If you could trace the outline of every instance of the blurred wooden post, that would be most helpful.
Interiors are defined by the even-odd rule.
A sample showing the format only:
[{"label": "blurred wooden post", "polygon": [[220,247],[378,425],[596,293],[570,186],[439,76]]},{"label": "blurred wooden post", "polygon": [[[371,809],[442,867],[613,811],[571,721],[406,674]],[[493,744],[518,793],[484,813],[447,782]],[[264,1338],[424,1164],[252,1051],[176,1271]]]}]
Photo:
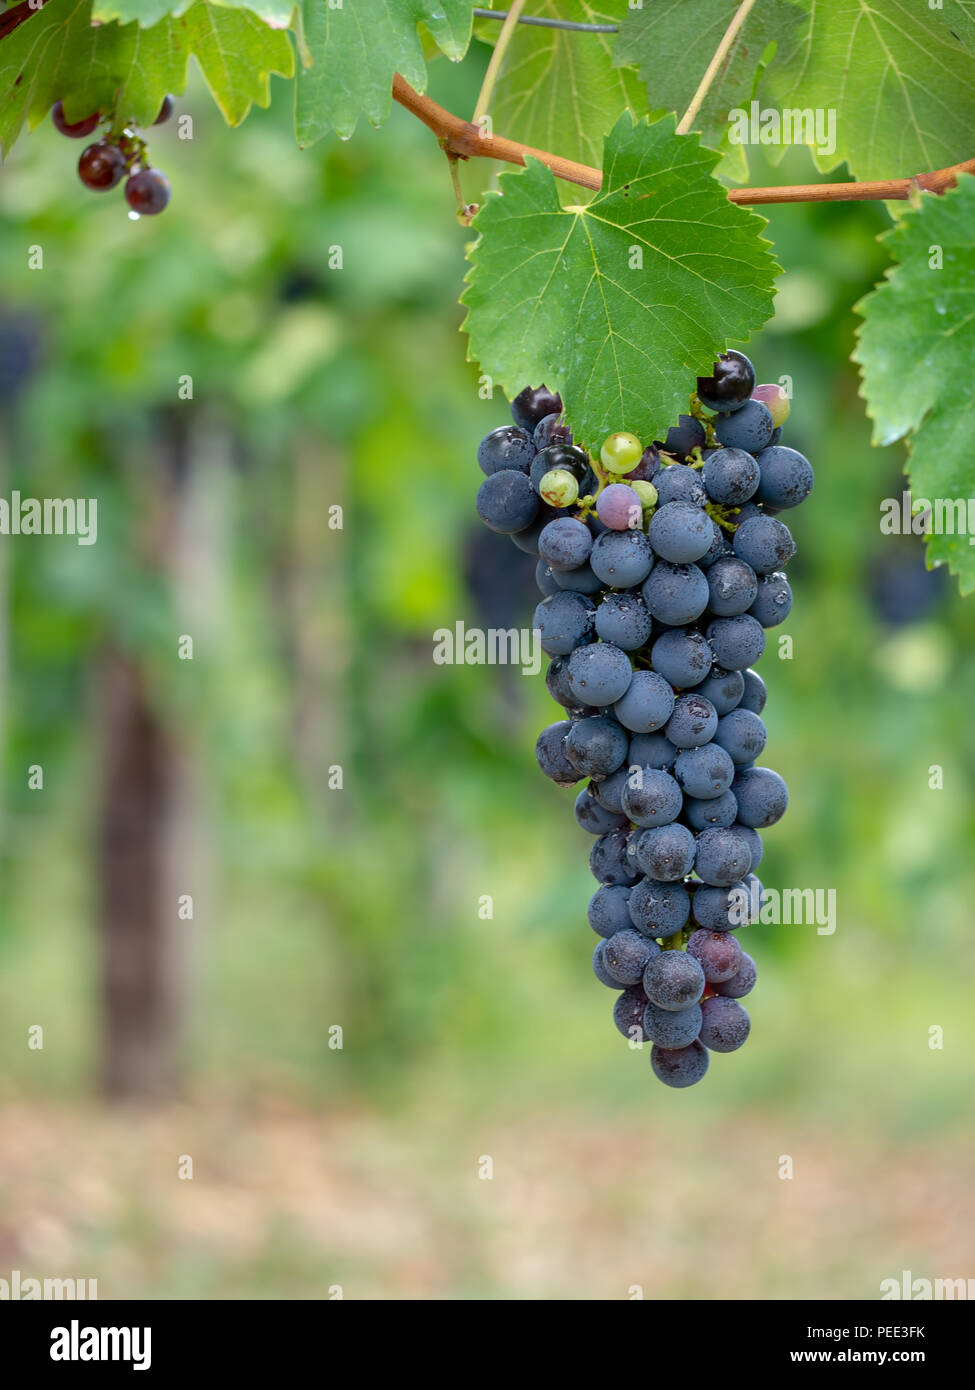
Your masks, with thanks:
[{"label": "blurred wooden post", "polygon": [[114,650],[100,659],[96,691],[100,718],[98,874],[103,973],[103,1089],[114,1097],[154,1097],[171,1090],[176,1080],[175,1042],[180,1032],[180,992],[172,972],[172,932],[177,925],[173,904],[165,903],[165,822],[169,805],[169,740],[158,715],[150,703],[142,672],[135,661]]}]

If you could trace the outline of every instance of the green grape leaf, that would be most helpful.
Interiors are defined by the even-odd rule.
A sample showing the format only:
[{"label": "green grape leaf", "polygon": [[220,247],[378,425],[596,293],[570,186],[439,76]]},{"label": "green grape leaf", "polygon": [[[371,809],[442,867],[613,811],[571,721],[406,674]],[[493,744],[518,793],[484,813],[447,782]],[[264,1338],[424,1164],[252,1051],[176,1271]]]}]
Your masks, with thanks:
[{"label": "green grape leaf", "polygon": [[182,25],[191,50],[199,64],[215,102],[230,125],[240,124],[253,103],[266,108],[270,101],[270,75],[293,77],[295,69],[293,48],[288,33],[276,31],[248,10],[196,0],[183,17],[173,22],[176,33]]},{"label": "green grape leaf", "polygon": [[0,41],[0,147],[7,152],[25,123],[34,129],[57,100],[63,100],[68,120],[79,119],[96,110],[145,127],[152,123],[166,94],[185,90],[188,58],[196,56],[215,101],[230,124],[240,123],[253,103],[268,105],[270,72],[292,76],[295,60],[288,35],[273,30],[249,12],[195,0],[181,17],[165,19],[147,29],[133,23],[92,25],[92,0],[48,0],[44,7]]},{"label": "green grape leaf", "polygon": [[[642,8],[627,11],[614,52],[614,63],[634,65],[646,86],[651,106],[682,113],[686,110],[739,5],[740,0],[646,0]],[[747,146],[730,140],[729,112],[749,109],[763,71],[774,62],[784,63],[796,50],[808,19],[802,7],[787,0],[764,0],[749,12],[707,94],[693,125],[706,143],[726,155],[720,172],[743,182],[748,176]]]},{"label": "green grape leaf", "polygon": [[[867,180],[910,176],[960,162],[972,156],[972,130],[975,125],[975,69],[958,31],[974,33],[965,7],[950,0],[942,10],[911,0],[804,0],[811,18],[800,44],[784,64],[771,67],[761,85],[759,99],[786,108],[832,113],[835,118],[835,149],[826,144],[812,144],[817,167],[825,171],[846,160],[856,178]],[[769,146],[769,154],[783,154],[785,146]]]},{"label": "green grape leaf", "polygon": [[420,92],[426,89],[426,69],[418,27],[421,22],[441,50],[457,60],[466,52],[472,28],[473,0],[346,0],[336,9],[325,0],[300,0],[301,45],[305,60],[296,85],[296,131],[299,144],[304,148],[333,130],[345,138],[352,134],[361,113],[378,126],[390,112],[392,77],[397,71]]},{"label": "green grape leaf", "polygon": [[[521,142],[592,166],[600,163],[603,137],[626,108],[638,116],[647,110],[646,93],[635,72],[610,66],[614,34],[579,34],[519,24],[504,57],[490,109],[495,131]],[[595,24],[619,24],[627,13],[627,0],[536,0],[530,9],[534,16]],[[491,23],[494,38],[501,26]]]},{"label": "green grape leaf", "polygon": [[[92,13],[94,20],[105,24],[113,20],[123,24],[134,22],[144,27],[152,27],[166,17],[178,17],[184,15],[196,0],[94,0]],[[298,0],[214,0],[214,3],[231,8],[246,8],[270,26],[276,28],[289,28]]]},{"label": "green grape leaf", "polygon": [[[909,436],[909,472],[914,500],[962,499],[975,498],[975,472],[971,442],[975,434],[975,390],[971,365],[975,355],[975,177],[962,175],[957,188],[940,197],[925,193],[885,236],[896,264],[888,271],[886,279],[855,306],[862,318],[854,358],[861,367],[863,396],[874,425],[874,443],[883,445]],[[975,590],[975,549],[967,534],[930,534],[926,540],[929,564],[948,563],[964,594]]]},{"label": "green grape leaf", "polygon": [[500,178],[501,195],[489,195],[474,222],[479,238],[470,252],[471,265],[464,294],[471,353],[510,396],[530,382],[561,390],[574,431],[590,446],[612,430],[629,429],[645,440],[657,438],[686,406],[696,375],[706,372],[729,340],[744,341],[771,315],[776,265],[761,234],[765,220],[731,203],[712,172],[719,155],[702,147],[696,135],[676,136],[674,116],[636,122],[625,112],[605,141],[603,188],[588,205],[560,207],[552,172],[532,158],[525,172],[508,172]]}]

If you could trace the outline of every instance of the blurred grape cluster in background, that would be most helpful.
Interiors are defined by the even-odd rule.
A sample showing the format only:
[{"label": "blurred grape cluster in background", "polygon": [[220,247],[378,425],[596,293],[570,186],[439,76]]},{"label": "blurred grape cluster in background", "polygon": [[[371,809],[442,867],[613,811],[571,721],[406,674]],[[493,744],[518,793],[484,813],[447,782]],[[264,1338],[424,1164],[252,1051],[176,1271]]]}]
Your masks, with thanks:
[{"label": "blurred grape cluster in background", "polygon": [[[534,606],[533,561],[476,524],[477,440],[509,417],[502,393],[484,401],[459,328],[464,245],[444,160],[429,132],[397,108],[385,130],[298,151],[282,84],[276,105],[229,132],[200,90],[179,105],[196,117],[192,141],[162,127],[152,138],[175,190],[165,218],[134,223],[76,183],[73,149],[48,126],[21,143],[5,167],[0,230],[0,496],[98,497],[98,544],[57,537],[0,537],[0,715],[4,753],[0,912],[0,1271],[98,1278],[101,1296],[409,1297],[616,1298],[637,1284],[651,1297],[876,1297],[886,1276],[967,1276],[963,1209],[975,1143],[970,1110],[973,777],[974,613],[944,574],[926,572],[921,539],[880,535],[880,502],[904,489],[902,450],[873,450],[853,367],[854,304],[883,274],[886,210],[875,204],[783,206],[770,212],[781,277],[776,318],[748,348],[761,381],[794,380],[789,438],[816,466],[816,490],[796,520],[792,659],[766,655],[768,762],[789,782],[790,812],[767,836],[762,878],[769,886],[836,889],[837,932],[773,925],[747,930],[760,973],[747,1049],[692,1092],[664,1092],[609,1024],[611,997],[590,975],[588,839],[572,822],[571,800],[536,772],[534,737],[557,713],[542,682],[513,668],[434,665],[431,634],[443,626],[526,626]],[[433,95],[455,111],[472,107],[481,59],[433,65]],[[813,178],[803,152],[768,172],[756,152],[753,183]],[[182,1154],[194,1158],[193,1180],[176,1177]],[[193,660],[177,659],[182,634],[193,636]]]}]

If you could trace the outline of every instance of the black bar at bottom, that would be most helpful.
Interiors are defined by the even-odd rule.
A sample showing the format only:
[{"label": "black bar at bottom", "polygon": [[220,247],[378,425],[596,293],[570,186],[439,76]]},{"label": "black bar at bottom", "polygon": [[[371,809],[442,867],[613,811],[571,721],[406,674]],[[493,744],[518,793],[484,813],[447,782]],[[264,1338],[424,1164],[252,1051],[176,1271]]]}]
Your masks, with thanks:
[{"label": "black bar at bottom", "polygon": [[[445,1349],[440,1339],[448,1330],[453,1341],[465,1333],[466,1301],[442,1304],[429,1313],[434,1341],[421,1335],[425,1304],[417,1301],[377,1302],[332,1299],[319,1302],[26,1302],[0,1304],[0,1327],[4,1364],[17,1369],[18,1384],[36,1370],[69,1381],[78,1374],[142,1373],[167,1381],[187,1370],[218,1366],[222,1373],[238,1370],[252,1380],[263,1371],[280,1372],[283,1364],[316,1366],[325,1371],[344,1355],[361,1359],[364,1345],[370,1347],[374,1371],[384,1362],[398,1373],[413,1360],[421,1369],[435,1362]],[[649,1306],[622,1300],[615,1314],[606,1303],[598,1322],[587,1322],[585,1338],[597,1353],[654,1344],[620,1339],[665,1336],[662,1345],[676,1355],[682,1347],[697,1371],[730,1357],[751,1374],[758,1368],[782,1374],[796,1368],[865,1367],[949,1370],[967,1351],[972,1326],[965,1301],[815,1302],[656,1302]],[[500,1374],[510,1374],[514,1350],[505,1333],[524,1324],[528,1339],[519,1338],[517,1360],[530,1362],[532,1348],[545,1358],[547,1379],[559,1361],[577,1365],[578,1337],[539,1338],[549,1315],[557,1326],[564,1304],[491,1301],[490,1327],[469,1325],[475,1340],[468,1347],[481,1379],[494,1361]],[[405,1311],[404,1338],[387,1345],[370,1340],[389,1326],[395,1328]]]}]

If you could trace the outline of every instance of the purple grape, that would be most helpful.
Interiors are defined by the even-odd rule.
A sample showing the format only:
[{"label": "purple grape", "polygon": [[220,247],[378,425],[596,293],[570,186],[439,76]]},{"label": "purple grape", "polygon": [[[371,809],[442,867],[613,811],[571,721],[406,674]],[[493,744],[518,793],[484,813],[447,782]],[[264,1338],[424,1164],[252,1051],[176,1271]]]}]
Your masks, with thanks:
[{"label": "purple grape", "polygon": [[599,494],[596,504],[596,511],[599,518],[607,527],[614,531],[637,530],[642,528],[643,512],[640,496],[631,487],[621,483],[612,483]]}]

